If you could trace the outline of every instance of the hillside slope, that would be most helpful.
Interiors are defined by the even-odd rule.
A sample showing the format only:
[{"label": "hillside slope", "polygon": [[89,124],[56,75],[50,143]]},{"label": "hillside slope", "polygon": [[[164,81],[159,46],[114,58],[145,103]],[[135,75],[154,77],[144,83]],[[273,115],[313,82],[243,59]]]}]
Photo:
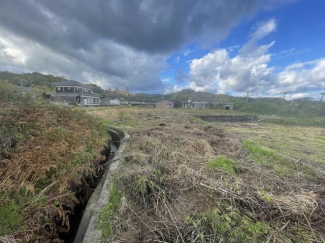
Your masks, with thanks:
[{"label": "hillside slope", "polygon": [[0,200],[0,232],[1,240],[8,241],[13,238],[19,242],[61,242],[61,238],[70,230],[70,218],[77,206],[86,202],[91,193],[91,188],[95,183],[96,177],[101,171],[100,163],[105,159],[100,153],[107,144],[109,139],[106,128],[97,120],[77,110],[49,105],[43,101],[31,99],[28,95],[23,96],[18,89],[6,82],[0,82]]}]

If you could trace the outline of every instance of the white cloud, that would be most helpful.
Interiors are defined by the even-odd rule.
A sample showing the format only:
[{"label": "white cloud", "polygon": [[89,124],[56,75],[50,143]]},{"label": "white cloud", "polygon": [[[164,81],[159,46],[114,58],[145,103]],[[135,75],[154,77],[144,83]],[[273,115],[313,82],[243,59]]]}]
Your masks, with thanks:
[{"label": "white cloud", "polygon": [[179,85],[172,84],[164,86],[164,94],[167,94],[177,92],[182,90],[183,88],[184,90],[184,87]]},{"label": "white cloud", "polygon": [[292,53],[297,49],[295,48],[291,48],[291,49],[280,51],[280,54],[288,54]]},{"label": "white cloud", "polygon": [[296,99],[306,97],[308,96],[308,93],[298,93],[294,94],[290,94],[286,95],[286,99],[293,100],[291,99]]},{"label": "white cloud", "polygon": [[237,45],[233,45],[235,46],[231,46],[227,48],[227,51],[231,52],[239,48],[241,46]]},{"label": "white cloud", "polygon": [[256,29],[255,30],[252,35],[251,40],[258,40],[262,39],[266,36],[275,31],[276,31],[277,25],[276,20],[273,18],[272,18],[268,20],[269,21],[259,23],[254,29]]},{"label": "white cloud", "polygon": [[192,51],[189,49],[188,49],[184,51],[183,54],[185,56],[189,55]]},{"label": "white cloud", "polygon": [[300,63],[293,64],[288,66],[276,76],[275,81],[272,86],[269,92],[274,94],[284,91],[282,90],[293,92],[299,92],[314,91],[321,90],[325,88],[325,59],[320,59],[312,62]]},{"label": "white cloud", "polygon": [[269,48],[273,46],[274,41],[267,45],[256,46],[256,40],[262,36],[275,30],[275,20],[271,20],[266,22],[265,25],[260,24],[255,33],[252,34],[253,38],[240,49],[238,55],[232,58],[229,57],[229,52],[225,49],[220,49],[206,55],[202,58],[193,60],[190,65],[190,86],[197,90],[202,90],[217,89],[221,94],[229,91],[243,92],[249,88],[256,90],[264,86],[269,83],[270,75],[274,69],[267,67],[272,57],[268,52]]},{"label": "white cloud", "polygon": [[[197,90],[216,91],[219,93],[234,93],[239,95],[249,89],[251,93],[259,96],[268,95],[277,96],[285,91],[292,92],[306,93],[325,88],[325,59],[321,59],[310,62],[293,64],[286,67],[280,72],[275,72],[275,68],[269,66],[272,56],[268,51],[275,43],[274,41],[268,44],[262,45],[257,45],[257,41],[276,30],[276,20],[272,19],[262,24],[260,24],[255,28],[255,32],[251,34],[251,38],[239,51],[237,56],[230,58],[229,53],[226,49],[218,49],[206,55],[199,59],[194,59],[190,64],[190,79],[189,87]],[[285,52],[294,52],[294,48]]]}]

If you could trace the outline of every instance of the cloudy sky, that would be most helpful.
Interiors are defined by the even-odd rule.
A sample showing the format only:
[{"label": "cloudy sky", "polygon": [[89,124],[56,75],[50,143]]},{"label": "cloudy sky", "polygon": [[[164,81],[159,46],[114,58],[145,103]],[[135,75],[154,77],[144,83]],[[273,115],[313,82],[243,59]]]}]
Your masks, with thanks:
[{"label": "cloudy sky", "polygon": [[309,96],[319,98],[319,94],[325,87],[325,0],[319,0],[147,0],[55,0],[0,0],[0,69],[19,73],[36,71],[65,77],[76,80],[95,83],[105,88],[128,87],[133,92],[161,93],[162,86],[167,93],[187,88],[224,94],[243,95],[249,90],[250,94],[257,97],[266,96],[280,96],[284,91],[288,92],[290,98]]}]

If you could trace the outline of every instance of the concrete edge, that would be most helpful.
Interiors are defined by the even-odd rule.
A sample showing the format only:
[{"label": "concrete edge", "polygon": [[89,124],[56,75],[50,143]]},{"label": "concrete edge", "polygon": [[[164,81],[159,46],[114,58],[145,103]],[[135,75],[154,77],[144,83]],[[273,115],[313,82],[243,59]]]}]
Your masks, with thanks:
[{"label": "concrete edge", "polygon": [[129,135],[121,129],[113,126],[108,126],[109,129],[115,132],[119,136],[120,140],[120,144],[118,149],[116,152],[111,164],[107,171],[106,177],[101,190],[99,198],[96,204],[92,206],[93,208],[93,214],[86,229],[85,235],[82,242],[85,243],[91,243],[100,242],[102,238],[102,231],[97,226],[97,222],[99,215],[100,209],[104,206],[108,204],[110,197],[110,185],[113,181],[113,172],[118,168],[122,154],[126,146],[127,142],[129,138]]}]

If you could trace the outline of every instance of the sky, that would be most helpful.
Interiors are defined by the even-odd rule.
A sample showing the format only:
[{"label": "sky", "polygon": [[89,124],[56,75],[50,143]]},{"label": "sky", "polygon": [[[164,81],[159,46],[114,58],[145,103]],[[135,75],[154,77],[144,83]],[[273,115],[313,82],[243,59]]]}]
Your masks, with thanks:
[{"label": "sky", "polygon": [[150,93],[173,92],[188,88],[220,94],[243,96],[248,92],[253,97],[281,97],[285,91],[289,99],[308,97],[320,98],[320,93],[325,91],[325,0],[319,0],[177,0],[95,0],[91,1],[83,0],[0,0],[0,69],[18,73],[34,71],[68,78],[86,83],[94,83],[106,89],[117,87],[123,90],[126,86],[133,92]]}]

